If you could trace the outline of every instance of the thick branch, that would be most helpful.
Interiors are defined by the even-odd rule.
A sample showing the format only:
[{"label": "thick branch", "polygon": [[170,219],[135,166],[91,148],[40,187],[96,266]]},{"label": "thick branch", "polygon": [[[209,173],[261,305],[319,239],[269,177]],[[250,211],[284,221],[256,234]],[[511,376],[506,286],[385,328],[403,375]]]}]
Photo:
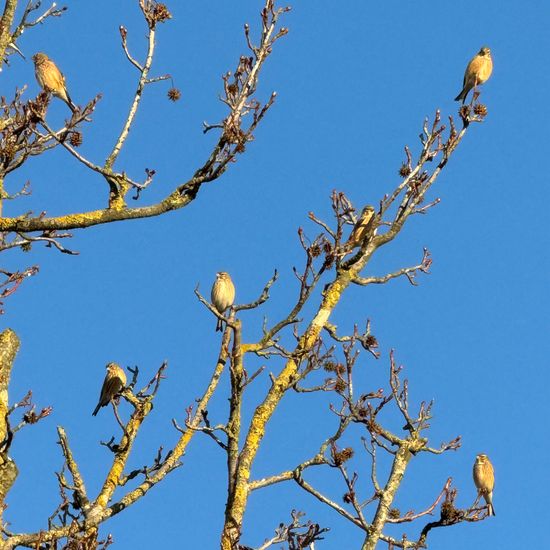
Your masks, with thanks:
[{"label": "thick branch", "polygon": [[4,10],[0,22],[0,69],[5,57],[6,50],[12,40],[11,29],[14,18],[16,7],[17,9],[18,0],[6,0]]},{"label": "thick branch", "polygon": [[388,480],[381,494],[376,512],[372,523],[372,527],[369,531],[362,546],[362,550],[374,550],[382,534],[385,525],[387,521],[390,508],[405,472],[407,466],[412,456],[407,445],[402,445],[395,455],[392,466],[391,472]]},{"label": "thick branch", "polygon": [[157,216],[173,210],[177,210],[190,204],[196,197],[198,190],[205,179],[197,177],[180,186],[161,202],[148,206],[135,208],[113,209],[108,208],[81,213],[69,214],[57,217],[45,217],[27,218],[23,217],[13,218],[0,218],[0,231],[5,232],[13,231],[22,232],[28,232],[50,230],[65,230],[89,227],[102,224],[125,220],[147,218]]},{"label": "thick branch", "polygon": [[73,481],[78,500],[83,509],[86,511],[88,504],[88,500],[84,483],[76,462],[71,451],[65,431],[60,425],[57,429],[63,454],[65,458],[65,461],[73,479]]},{"label": "thick branch", "polygon": [[7,495],[17,476],[17,468],[14,462],[9,458],[7,453],[12,436],[8,421],[9,404],[8,399],[8,389],[13,363],[20,345],[17,335],[10,329],[6,329],[0,335],[0,439],[1,443],[0,454],[0,526],[2,523],[2,512],[4,508],[4,502]]}]

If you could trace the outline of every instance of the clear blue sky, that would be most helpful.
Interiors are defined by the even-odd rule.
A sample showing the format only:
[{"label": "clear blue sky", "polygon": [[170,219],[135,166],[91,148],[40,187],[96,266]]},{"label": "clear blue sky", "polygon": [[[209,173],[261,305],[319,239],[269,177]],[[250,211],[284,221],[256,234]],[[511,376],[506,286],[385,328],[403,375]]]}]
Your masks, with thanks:
[{"label": "clear blue sky", "polygon": [[[19,433],[12,449],[20,471],[5,516],[14,531],[40,529],[57,504],[56,470],[62,464],[54,427],[64,425],[92,496],[97,490],[112,455],[97,444],[119,430],[109,410],[91,419],[107,361],[138,366],[147,375],[168,359],[168,376],[140,436],[131,465],[149,463],[160,444],[168,448],[177,438],[169,419],[183,420],[185,408],[201,394],[219,351],[214,319],[192,295],[197,282],[207,294],[217,270],[231,272],[240,302],[253,300],[276,267],[282,273],[270,303],[260,312],[243,315],[246,337],[257,335],[262,314],[276,320],[293,302],[297,288],[290,268],[303,260],[295,233],[299,225],[316,234],[306,215],[309,210],[328,217],[330,190],[342,189],[358,204],[375,203],[396,184],[405,143],[417,150],[422,121],[436,109],[455,115],[465,65],[482,44],[491,46],[495,69],[481,96],[489,111],[485,124],[472,127],[431,194],[443,202],[427,216],[413,218],[397,241],[382,251],[369,274],[415,264],[426,245],[434,256],[432,272],[416,289],[404,281],[347,292],[332,320],[344,330],[371,317],[384,356],[379,362],[363,354],[358,382],[365,392],[379,387],[386,378],[389,348],[407,367],[413,400],[436,399],[431,435],[434,446],[461,433],[464,447],[441,458],[425,456],[413,460],[396,502],[403,511],[427,506],[450,475],[459,489],[459,505],[469,505],[475,496],[470,470],[476,453],[487,452],[496,468],[495,506],[498,516],[480,524],[440,529],[431,534],[431,548],[516,548],[538,546],[546,537],[546,523],[530,519],[547,508],[548,331],[547,124],[550,114],[548,65],[550,4],[541,0],[524,3],[511,1],[297,2],[282,23],[291,31],[276,47],[260,78],[259,94],[265,98],[275,89],[279,97],[247,151],[221,180],[204,188],[192,207],[158,218],[78,231],[70,245],[81,253],[75,258],[35,246],[31,254],[11,252],[1,259],[8,270],[39,263],[41,271],[8,300],[1,324],[15,329],[23,341],[10,389],[13,401],[32,388],[37,403],[55,407],[52,417]],[[246,50],[241,25],[247,21],[255,31],[261,0],[170,2],[174,20],[160,27],[154,74],[171,73],[183,96],[179,103],[168,102],[164,83],[149,87],[119,165],[137,179],[145,167],[157,169],[157,180],[141,201],[150,203],[190,176],[208,154],[216,136],[201,134],[201,121],[217,122],[223,115],[220,78]],[[136,2],[70,2],[67,14],[25,34],[19,44],[28,57],[37,51],[46,51],[65,73],[73,100],[81,105],[100,91],[104,96],[84,137],[82,152],[99,163],[110,148],[128,107],[136,75],[121,52],[118,25],[127,26],[131,51],[143,55],[145,30]],[[225,455],[210,439],[195,437],[180,468],[141,501],[101,528],[113,534],[118,548],[217,548],[223,517],[225,486]],[[81,167],[62,149],[29,161],[6,182],[12,192],[30,178],[34,195],[5,206],[7,216],[32,209],[57,214],[105,205],[105,183]],[[311,455],[336,426],[326,397],[288,395],[268,427],[265,444],[254,467],[254,477],[275,473]],[[242,543],[257,547],[295,507],[330,530],[319,549],[358,549],[363,534],[293,485],[280,485],[251,496]],[[37,92],[32,63],[12,57],[12,68],[1,73],[2,96],[27,82],[31,97]],[[346,491],[334,472],[309,477],[338,501]],[[226,406],[226,378],[210,410],[212,421],[222,421]],[[370,496],[366,458],[355,443],[363,496]],[[247,419],[268,383],[265,378],[256,383],[245,406]],[[48,114],[51,123],[63,121],[68,109],[54,100]],[[277,372],[281,363],[271,360],[267,369]]]}]

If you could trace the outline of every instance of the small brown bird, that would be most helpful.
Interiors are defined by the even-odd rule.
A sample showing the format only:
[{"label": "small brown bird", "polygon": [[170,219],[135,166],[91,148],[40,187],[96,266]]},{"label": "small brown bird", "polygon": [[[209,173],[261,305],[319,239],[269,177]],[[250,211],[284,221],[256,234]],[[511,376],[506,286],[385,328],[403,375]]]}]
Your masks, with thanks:
[{"label": "small brown bird", "polygon": [[488,515],[492,516],[496,515],[494,509],[492,499],[494,484],[494,469],[486,454],[478,454],[473,469],[473,476],[474,482],[478,490],[478,494],[482,496],[486,502],[488,507]]},{"label": "small brown bird", "polygon": [[355,247],[361,245],[366,236],[373,232],[373,229],[376,222],[375,209],[369,205],[364,207],[354,227],[346,244],[346,248],[350,250]]},{"label": "small brown bird", "polygon": [[470,90],[487,81],[491,75],[493,67],[493,65],[490,48],[484,46],[469,63],[464,74],[463,88],[459,95],[455,99],[455,101],[460,101],[464,104],[466,97]]},{"label": "small brown bird", "polygon": [[96,416],[100,408],[108,405],[111,401],[124,387],[127,381],[126,375],[123,369],[118,364],[110,362],[106,365],[107,372],[101,390],[99,401],[92,415]]},{"label": "small brown bird", "polygon": [[77,109],[76,105],[72,101],[68,93],[65,82],[65,78],[53,61],[49,59],[47,55],[43,53],[36,53],[32,58],[35,65],[35,73],[36,79],[39,84],[44,90],[61,99],[66,103],[74,113]]},{"label": "small brown bird", "polygon": [[[235,297],[235,287],[228,273],[224,272],[220,272],[216,274],[216,280],[213,285],[211,292],[211,301],[217,311],[223,315],[227,308],[233,305]],[[216,331],[223,331],[223,324],[221,319],[217,319]]]}]

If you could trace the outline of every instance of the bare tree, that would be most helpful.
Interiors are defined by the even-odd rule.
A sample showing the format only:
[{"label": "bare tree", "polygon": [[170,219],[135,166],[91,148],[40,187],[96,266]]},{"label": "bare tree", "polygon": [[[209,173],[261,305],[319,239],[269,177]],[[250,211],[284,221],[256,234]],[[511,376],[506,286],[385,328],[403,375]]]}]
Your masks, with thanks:
[{"label": "bare tree", "polygon": [[[310,212],[311,225],[318,233],[309,239],[301,228],[298,241],[304,252],[303,268],[294,270],[297,282],[296,296],[283,319],[264,323],[260,340],[245,343],[242,336],[247,311],[265,306],[278,276],[276,271],[255,302],[234,305],[225,317],[196,288],[195,295],[211,314],[226,323],[217,359],[200,400],[187,408],[187,417],[173,420],[175,441],[155,451],[151,465],[128,471],[127,464],[142,424],[150,413],[167,363],[139,390],[139,369],[131,369],[131,382],[120,394],[132,409],[128,420],[123,420],[115,400],[112,409],[121,429],[121,437],[103,443],[112,453],[111,465],[98,494],[90,495],[63,427],[57,429],[64,462],[58,476],[60,503],[40,532],[11,533],[3,523],[2,548],[106,548],[113,539],[98,540],[98,526],[128,508],[180,466],[181,457],[197,432],[208,436],[227,456],[227,501],[220,546],[225,550],[246,549],[243,517],[252,493],[277,483],[291,482],[350,522],[350,527],[363,532],[363,550],[374,549],[381,540],[390,548],[425,548],[433,528],[486,519],[488,510],[476,500],[464,510],[456,506],[457,491],[449,478],[436,496],[417,511],[400,512],[392,505],[410,461],[423,452],[435,455],[460,448],[460,436],[438,446],[430,445],[427,434],[433,403],[410,404],[408,386],[393,351],[388,355],[388,388],[375,390],[355,388],[353,374],[364,350],[373,362],[381,357],[369,320],[359,320],[352,334],[341,334],[329,319],[348,287],[383,284],[403,276],[414,286],[418,275],[430,272],[431,256],[425,248],[418,264],[381,275],[365,273],[371,258],[397,237],[411,216],[427,214],[440,201],[429,193],[472,124],[481,122],[487,113],[475,92],[471,103],[460,108],[458,126],[451,116],[445,126],[439,111],[422,125],[420,149],[415,153],[406,146],[397,184],[375,206],[353,205],[344,192],[333,192],[331,201],[334,218],[326,222]],[[126,119],[107,157],[97,162],[77,151],[101,95],[94,96],[60,128],[52,128],[46,119],[50,97],[45,91],[33,99],[24,100],[25,86],[0,104],[0,215],[3,201],[14,200],[28,192],[27,186],[11,196],[5,190],[5,179],[33,157],[59,147],[105,182],[105,208],[51,217],[44,213],[28,212],[16,217],[0,217],[0,252],[16,248],[27,250],[40,242],[67,255],[76,253],[65,245],[72,231],[106,223],[157,216],[187,206],[197,199],[203,185],[218,179],[246,149],[256,129],[275,102],[275,93],[263,101],[255,94],[259,75],[278,40],[288,32],[279,22],[290,8],[276,6],[273,0],[265,0],[256,34],[245,24],[246,53],[237,60],[235,72],[224,75],[222,100],[228,111],[221,123],[204,126],[204,132],[218,132],[219,138],[207,159],[182,183],[175,183],[165,198],[151,205],[129,206],[128,196],[139,202],[156,179],[154,170],[146,169],[144,180],[133,179],[117,164],[146,88],[171,77],[152,73],[158,27],[172,17],[166,5],[149,0],[138,0],[148,32],[146,59],[140,60],[132,55],[127,40],[130,31],[120,26],[121,47],[129,63],[136,69],[135,91]],[[287,393],[331,392],[340,404],[330,409],[338,427],[294,468],[257,480],[250,474],[270,419]],[[17,431],[50,415],[51,407],[37,410],[30,393],[18,403],[9,405],[8,386],[19,343],[17,335],[8,329],[0,335],[0,500],[2,504],[19,472],[9,453]],[[23,31],[65,11],[54,6],[40,13],[40,3],[28,2],[18,23],[14,18],[19,0],[6,0],[0,26],[0,58],[7,64]],[[312,548],[328,531],[293,509],[288,524],[281,524],[259,549],[283,543],[291,549]],[[345,493],[342,503],[318,490],[306,478],[310,468],[326,468],[339,472]],[[207,408],[225,368],[230,372],[229,415],[219,422],[212,422]],[[247,357],[273,357],[280,365],[266,393],[250,391],[264,371],[247,372]],[[38,266],[30,266],[13,273],[1,269],[0,299],[6,299]],[[423,522],[414,534],[396,538],[386,533],[388,525]],[[370,471],[350,471],[349,463],[357,449],[371,457]],[[353,424],[364,431],[357,447],[341,447],[340,439]],[[401,433],[388,427],[380,419],[380,412],[389,410],[404,423]],[[390,458],[392,470],[383,480],[378,469],[380,452]],[[248,425],[243,422],[242,408],[246,399],[257,406]],[[306,304],[316,312],[307,320],[300,319]],[[167,94],[176,101],[180,92],[172,87]],[[120,498],[113,495],[119,486],[125,490]],[[365,490],[364,479],[370,479],[370,492]],[[314,291],[322,284],[320,301]],[[438,508],[439,519],[430,518]]]}]

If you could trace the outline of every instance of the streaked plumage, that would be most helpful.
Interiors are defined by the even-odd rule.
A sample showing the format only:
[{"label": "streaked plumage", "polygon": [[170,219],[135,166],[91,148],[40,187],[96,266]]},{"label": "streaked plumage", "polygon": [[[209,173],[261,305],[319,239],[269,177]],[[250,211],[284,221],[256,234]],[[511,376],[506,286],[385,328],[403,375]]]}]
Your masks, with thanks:
[{"label": "streaked plumage", "polygon": [[368,234],[372,232],[376,218],[375,213],[375,209],[369,205],[364,207],[354,227],[346,244],[348,249],[351,249],[357,246],[361,246],[364,239]]},{"label": "streaked plumage", "polygon": [[127,381],[126,375],[123,369],[117,363],[109,363],[106,367],[107,371],[101,390],[99,401],[92,415],[95,416],[101,407],[108,405],[111,401],[124,387]]},{"label": "streaked plumage", "polygon": [[491,52],[488,47],[482,47],[473,59],[469,63],[466,69],[463,82],[463,88],[459,95],[455,99],[456,102],[462,100],[464,104],[467,95],[471,89],[486,82],[491,75],[493,67]]},{"label": "streaked plumage", "polygon": [[[235,287],[228,273],[224,272],[220,272],[216,274],[216,280],[213,285],[211,292],[211,301],[216,310],[222,315],[229,307],[233,305],[235,297]],[[221,331],[223,327],[222,319],[218,319],[216,327],[216,331]]]},{"label": "streaked plumage", "polygon": [[65,78],[52,60],[44,53],[36,53],[32,58],[35,65],[35,73],[36,79],[39,84],[44,90],[61,99],[66,103],[73,112],[77,110],[68,93],[65,82]]},{"label": "streaked plumage", "polygon": [[486,454],[478,454],[476,458],[473,469],[473,476],[474,482],[478,490],[479,495],[482,495],[488,506],[488,515],[496,515],[494,510],[492,498],[495,480],[494,477],[494,469]]}]

